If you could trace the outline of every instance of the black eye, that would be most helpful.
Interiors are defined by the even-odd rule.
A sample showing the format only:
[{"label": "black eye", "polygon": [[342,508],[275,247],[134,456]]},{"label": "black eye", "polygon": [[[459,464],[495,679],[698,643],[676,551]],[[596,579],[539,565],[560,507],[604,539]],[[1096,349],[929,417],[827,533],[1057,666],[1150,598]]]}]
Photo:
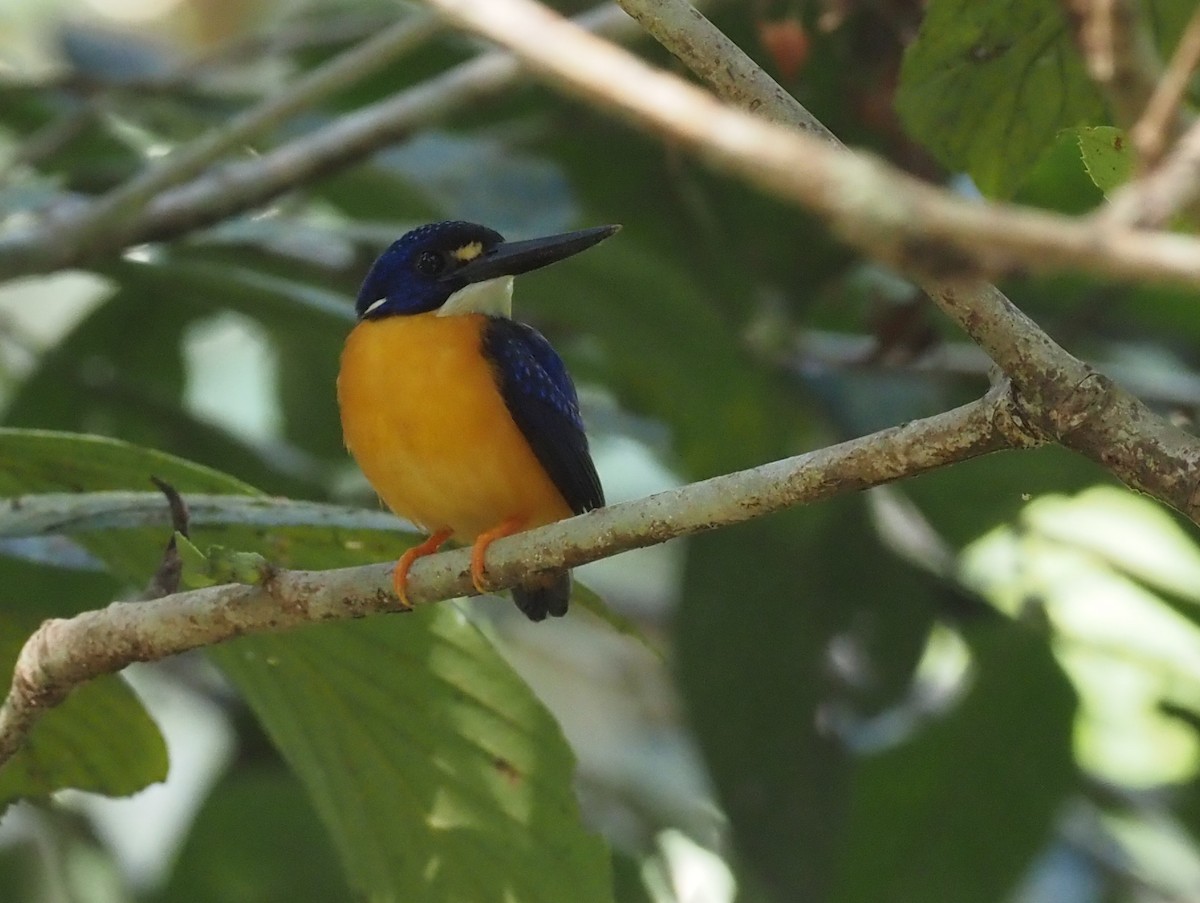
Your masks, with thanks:
[{"label": "black eye", "polygon": [[426,276],[436,276],[443,272],[446,266],[446,262],[443,256],[433,251],[423,251],[418,256],[415,264],[417,271]]}]

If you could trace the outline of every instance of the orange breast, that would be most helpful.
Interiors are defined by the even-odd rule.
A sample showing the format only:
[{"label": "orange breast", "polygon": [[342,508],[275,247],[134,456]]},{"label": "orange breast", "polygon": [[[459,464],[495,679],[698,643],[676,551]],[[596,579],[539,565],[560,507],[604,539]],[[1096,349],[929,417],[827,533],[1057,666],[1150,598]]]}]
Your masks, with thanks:
[{"label": "orange breast", "polygon": [[481,334],[487,318],[476,314],[444,316],[431,313],[409,316],[395,316],[361,322],[350,332],[343,352],[338,380],[338,395],[345,443],[367,478],[389,508],[431,532],[449,527],[460,541],[470,542],[480,533],[511,517],[523,518],[530,527],[562,519],[573,514],[510,417],[481,349]]}]

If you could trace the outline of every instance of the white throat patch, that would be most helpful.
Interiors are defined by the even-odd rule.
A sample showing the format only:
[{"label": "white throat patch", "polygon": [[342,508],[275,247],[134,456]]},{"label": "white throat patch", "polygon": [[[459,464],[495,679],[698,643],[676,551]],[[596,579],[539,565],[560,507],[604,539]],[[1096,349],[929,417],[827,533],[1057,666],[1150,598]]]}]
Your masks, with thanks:
[{"label": "white throat patch", "polygon": [[437,311],[437,316],[445,316],[475,313],[496,316],[511,317],[512,307],[513,276],[505,276],[481,282],[470,284],[451,295]]}]

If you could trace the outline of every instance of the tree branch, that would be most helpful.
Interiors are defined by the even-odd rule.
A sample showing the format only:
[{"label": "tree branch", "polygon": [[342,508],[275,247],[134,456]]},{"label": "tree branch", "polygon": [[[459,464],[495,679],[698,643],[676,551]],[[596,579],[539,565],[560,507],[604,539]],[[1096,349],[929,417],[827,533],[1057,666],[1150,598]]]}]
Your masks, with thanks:
[{"label": "tree branch", "polygon": [[[487,578],[497,587],[511,586],[532,572],[559,570],[683,536],[738,523],[798,505],[908,477],[1005,448],[1036,444],[1014,418],[1010,396],[1003,386],[978,401],[944,413],[813,452],[602,509],[495,542],[488,552]],[[225,585],[180,593],[147,602],[117,603],[70,618],[46,621],[26,643],[19,655],[10,692],[0,711],[0,766],[18,750],[39,717],[82,683],[135,662],[156,660],[253,632],[279,631],[327,620],[344,620],[400,608],[391,588],[391,565],[381,564],[319,572],[277,570],[263,586]],[[408,582],[410,601],[417,605],[472,593],[469,548],[418,559]]]},{"label": "tree branch", "polygon": [[[844,150],[812,135],[817,120],[796,103],[793,107],[808,133],[780,126],[728,106],[680,79],[651,67],[621,49],[585,33],[531,0],[424,0],[453,23],[504,44],[518,54],[552,86],[580,96],[686,148],[764,190],[822,215],[839,235],[868,254],[917,274],[931,297],[1010,377],[1027,429],[1088,456],[1134,488],[1155,496],[1195,520],[1200,516],[1200,442],[1152,412],[1138,400],[1065,351],[993,286],[968,276],[973,268],[1000,273],[1016,268],[1046,271],[1071,267],[1123,278],[1162,279],[1170,275],[1200,286],[1200,242],[1168,234],[1102,228],[1066,217],[1005,205],[975,203],[924,184],[874,158]],[[625,0],[625,6],[662,16],[673,6],[681,11],[669,34],[655,34],[688,62],[719,46],[713,25],[683,0]],[[717,71],[710,58],[697,61],[701,71]],[[742,83],[747,97],[767,83],[760,78],[758,88]]]},{"label": "tree branch", "polygon": [[[53,219],[0,238],[0,279],[76,266],[122,250],[127,246],[174,237],[255,207],[287,191],[330,174],[406,137],[416,128],[440,120],[473,103],[477,103],[511,88],[525,73],[514,54],[490,51],[391,97],[341,117],[326,126],[284,144],[250,161],[233,163],[210,170],[194,180],[156,195],[144,208],[117,229],[99,233],[85,246],[61,239],[59,220]],[[579,25],[615,39],[630,39],[642,33],[614,4],[605,4],[578,18]],[[90,205],[72,215],[89,215]]]},{"label": "tree branch", "polygon": [[1169,66],[1158,82],[1143,111],[1130,132],[1139,156],[1139,161],[1144,168],[1154,167],[1174,137],[1181,131],[1184,119],[1183,104],[1191,76],[1200,62],[1200,7],[1193,14],[1180,39]]},{"label": "tree branch", "polygon": [[133,219],[151,199],[168,188],[193,177],[225,153],[289,119],[293,115],[370,74],[431,37],[437,30],[437,21],[424,15],[408,18],[317,68],[286,90],[237,115],[224,128],[214,129],[150,166],[120,186],[85,206],[67,219],[57,218],[53,223],[57,242],[83,260],[94,256],[96,243],[103,235],[102,248],[128,244]]},{"label": "tree branch", "polygon": [[[1154,416],[1136,400],[1059,347],[994,288],[962,276],[928,283],[935,300],[1012,376],[1013,392],[1006,383],[976,403],[849,442],[598,511],[496,542],[489,553],[488,577],[496,586],[510,586],[533,572],[551,571],[907,477],[1004,448],[1023,447],[1051,438],[1084,452],[1127,481],[1196,516],[1197,442]],[[870,253],[924,272],[1079,266],[1114,275],[1168,276],[1200,283],[1200,242],[1121,229],[1105,234],[1065,218],[1015,208],[967,203],[909,178],[880,162],[727,107],[696,88],[655,70],[523,0],[428,0],[445,15],[508,45],[548,79],[678,142],[762,188],[822,213],[841,234]],[[42,625],[21,651],[9,696],[0,710],[0,763],[16,751],[40,715],[82,682],[137,661],[152,660],[238,636],[397,609],[386,564],[324,572],[276,571],[260,586],[231,585],[181,593],[143,604],[122,603]],[[408,585],[417,604],[471,591],[468,550],[457,550],[417,561]],[[519,64],[514,56],[491,54],[474,61],[494,78],[455,87],[468,98],[472,89],[495,90],[495,75],[514,77]],[[445,111],[431,106],[447,97],[444,81],[434,79],[405,101],[429,117]],[[379,136],[359,119],[358,124],[360,140]],[[308,152],[299,168],[325,158]]]},{"label": "tree branch", "polygon": [[[160,492],[107,491],[88,493],[44,493],[0,499],[0,539],[144,527],[171,527],[171,521]],[[243,526],[266,527],[306,526],[342,529],[358,529],[419,532],[416,528],[387,512],[306,501],[247,495],[187,494],[189,521],[194,526]]]},{"label": "tree branch", "polygon": [[1009,204],[980,204],[918,181],[872,155],[835,150],[819,140],[731,108],[679,78],[653,68],[620,48],[585,33],[532,0],[497,0],[486,4],[465,0],[425,0],[452,23],[498,41],[515,52],[550,85],[576,95],[694,151],[719,168],[731,172],[771,194],[799,204],[823,216],[842,238],[874,257],[897,264],[908,271],[939,272],[959,276],[1084,269],[1111,278],[1174,282],[1200,287],[1200,240],[1164,233],[1149,233],[1128,229],[1102,230],[1073,218]]}]

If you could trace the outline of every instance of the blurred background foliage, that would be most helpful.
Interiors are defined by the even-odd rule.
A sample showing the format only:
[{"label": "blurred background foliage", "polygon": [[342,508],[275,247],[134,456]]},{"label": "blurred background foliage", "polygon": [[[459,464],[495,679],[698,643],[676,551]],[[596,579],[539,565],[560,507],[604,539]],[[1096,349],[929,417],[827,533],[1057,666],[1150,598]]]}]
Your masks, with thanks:
[{"label": "blurred background foliage", "polygon": [[[649,901],[1136,901],[1199,899],[1200,558],[1194,526],[1120,488],[1089,462],[1052,448],[1000,454],[858,497],[849,497],[585,568],[579,576],[667,651],[663,659],[578,611],[561,623],[532,625],[492,598],[232,644],[95,683],[45,720],[29,749],[0,771],[0,901],[584,900]],[[513,238],[621,221],[621,236],[572,262],[520,280],[517,309],[555,342],[578,379],[598,465],[612,501],[778,458],[966,402],[987,388],[987,364],[906,281],[833,243],[816,221],[713,174],[677,151],[532,84],[447,115],[361,162],[219,224],[72,272],[28,276],[0,286],[0,426],[92,434],[0,433],[0,493],[145,489],[152,473],[188,492],[263,493],[374,509],[375,499],[342,450],[332,385],[358,279],[381,247],[414,224],[445,217],[481,220]],[[1130,172],[1100,96],[1086,80],[1056,0],[764,0],[708,5],[717,24],[846,141],[955,188],[1080,213]],[[55,203],[103,191],[396,19],[384,0],[11,0],[0,7],[0,225],[15,230]],[[1184,423],[1200,402],[1200,307],[1183,292],[1070,278],[1013,281],[1003,288],[1054,336]],[[28,539],[5,534],[0,513],[0,659],[6,667],[39,619],[100,606],[145,587],[168,533],[166,526]],[[393,558],[412,536],[366,519],[338,527],[205,525],[196,540],[261,551],[277,563],[314,568]],[[444,34],[239,153],[245,159],[439,73],[477,52],[472,40]],[[1159,47],[1168,54],[1194,3],[1157,0],[1142,5]],[[664,52],[643,41],[640,52],[677,71]]]}]

